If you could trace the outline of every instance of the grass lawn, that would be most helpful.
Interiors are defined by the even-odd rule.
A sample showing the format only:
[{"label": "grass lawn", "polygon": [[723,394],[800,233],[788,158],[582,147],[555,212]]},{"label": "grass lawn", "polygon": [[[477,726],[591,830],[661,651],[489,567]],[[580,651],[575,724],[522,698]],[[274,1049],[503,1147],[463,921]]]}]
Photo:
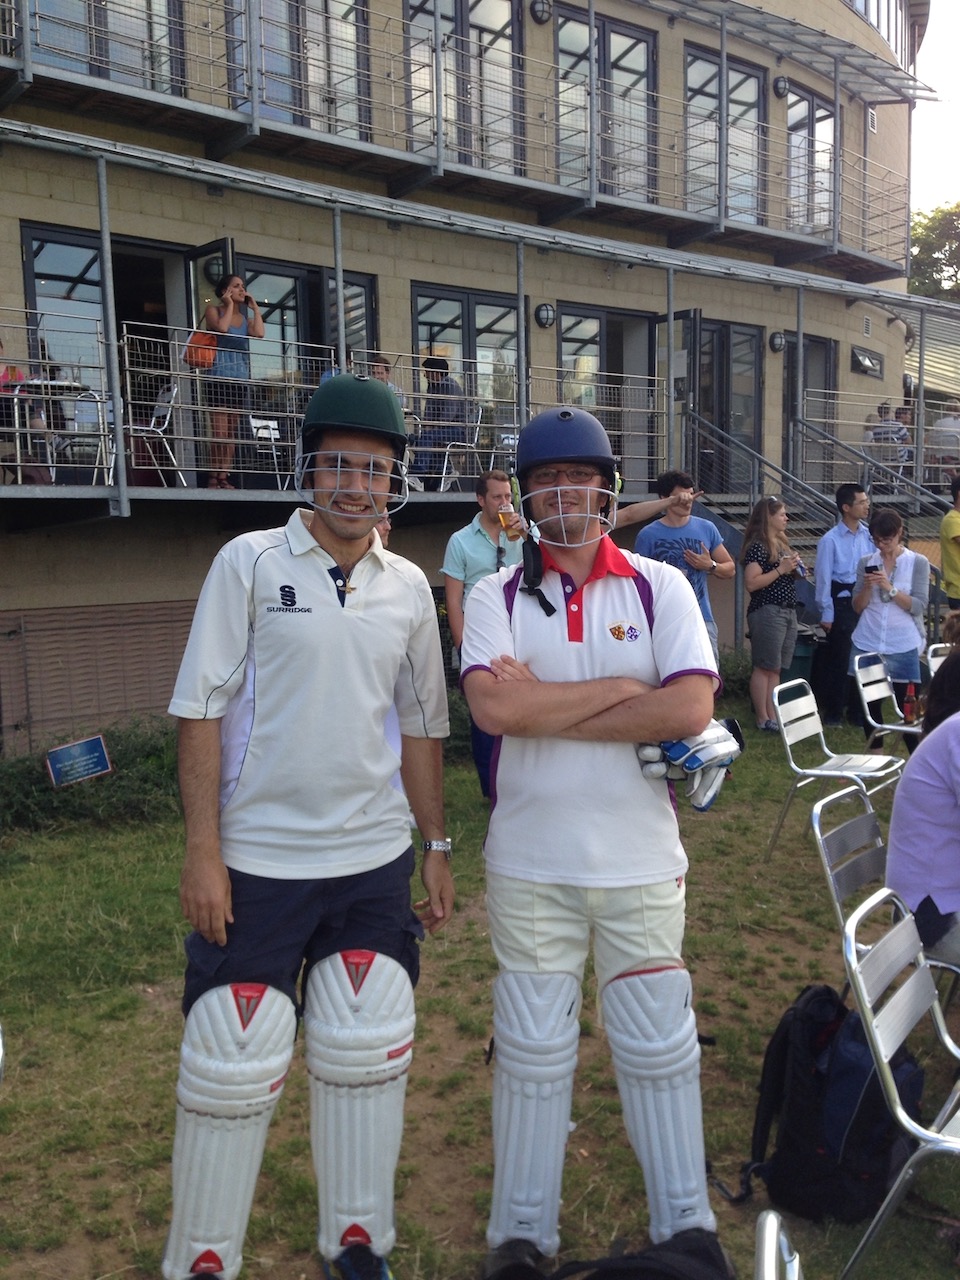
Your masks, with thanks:
[{"label": "grass lawn", "polygon": [[[178,1008],[184,927],[176,900],[181,838],[179,821],[160,805],[131,821],[62,817],[42,832],[7,831],[0,840],[0,1008],[8,1049],[7,1075],[0,1089],[0,1278],[78,1280],[157,1277],[169,1207],[169,1166],[181,1021]],[[732,1186],[747,1155],[763,1047],[782,1012],[808,981],[843,982],[838,934],[809,829],[803,827],[813,789],[801,793],[772,859],[763,854],[789,779],[779,739],[756,732],[745,702],[727,698],[720,714],[739,714],[749,745],[712,812],[698,816],[680,799],[681,824],[690,859],[686,955],[692,972],[700,1031],[716,1040],[703,1050],[703,1092],[707,1150],[715,1175]],[[416,1051],[409,1086],[405,1138],[398,1180],[398,1246],[391,1260],[398,1280],[472,1278],[481,1255],[490,1183],[489,1092],[490,983],[495,970],[486,935],[480,850],[485,814],[471,766],[453,762],[447,768],[449,827],[456,849],[458,908],[450,928],[424,946]],[[615,1085],[591,990],[584,1003],[580,1059],[564,1187],[563,1258],[600,1256],[622,1241],[635,1250],[645,1244],[646,1207],[641,1178],[623,1133]],[[272,1129],[247,1242],[244,1276],[256,1280],[314,1280],[319,1276],[305,1072],[299,1052]],[[901,1211],[861,1274],[894,1279],[956,1275],[948,1245],[931,1222]],[[808,1280],[837,1276],[862,1229],[787,1219]],[[768,1203],[761,1188],[750,1205],[735,1207],[714,1196],[722,1236],[744,1277],[752,1276],[755,1217]],[[952,1213],[960,1213],[958,1172],[941,1162],[921,1175],[920,1192]],[[831,735],[854,750],[860,736],[847,730]]]}]

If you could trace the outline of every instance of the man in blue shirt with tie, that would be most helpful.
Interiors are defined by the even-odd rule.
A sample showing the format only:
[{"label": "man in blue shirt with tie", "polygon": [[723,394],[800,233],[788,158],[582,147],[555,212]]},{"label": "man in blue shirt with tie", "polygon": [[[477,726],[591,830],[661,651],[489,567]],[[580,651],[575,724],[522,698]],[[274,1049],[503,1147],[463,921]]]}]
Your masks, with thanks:
[{"label": "man in blue shirt with tie", "polygon": [[852,723],[862,723],[862,711],[856,699],[848,674],[852,633],[858,620],[852,602],[857,566],[862,557],[873,552],[875,548],[865,522],[870,510],[869,498],[861,486],[855,483],[844,483],[836,490],[835,501],[841,518],[818,542],[815,563],[815,595],[820,614],[820,624],[826,634],[826,645],[818,665],[817,696],[824,722],[828,725],[841,725],[845,710]]}]

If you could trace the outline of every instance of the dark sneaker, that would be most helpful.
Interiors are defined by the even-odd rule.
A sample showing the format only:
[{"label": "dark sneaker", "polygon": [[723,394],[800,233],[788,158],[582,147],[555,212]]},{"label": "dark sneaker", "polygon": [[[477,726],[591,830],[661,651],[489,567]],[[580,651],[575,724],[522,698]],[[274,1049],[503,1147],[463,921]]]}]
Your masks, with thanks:
[{"label": "dark sneaker", "polygon": [[531,1241],[515,1238],[505,1241],[487,1254],[480,1271],[481,1280],[541,1280],[543,1274],[539,1266],[543,1261],[543,1255]]},{"label": "dark sneaker", "polygon": [[356,1244],[348,1247],[334,1260],[323,1260],[324,1274],[328,1280],[395,1280],[386,1260],[375,1253],[366,1245]]}]

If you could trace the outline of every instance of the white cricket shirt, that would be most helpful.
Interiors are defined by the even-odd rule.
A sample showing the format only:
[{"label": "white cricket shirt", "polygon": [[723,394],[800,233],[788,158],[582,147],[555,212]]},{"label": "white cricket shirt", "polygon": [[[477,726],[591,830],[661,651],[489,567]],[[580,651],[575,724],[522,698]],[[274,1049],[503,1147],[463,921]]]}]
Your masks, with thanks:
[{"label": "white cricket shirt", "polygon": [[343,606],[330,571],[335,563],[308,532],[309,511],[297,510],[284,528],[248,533],[229,542],[216,557],[203,586],[169,711],[186,719],[221,719],[221,844],[226,865],[249,873],[281,879],[331,877],[373,869],[398,857],[411,844],[407,799],[390,784],[400,761],[385,737],[385,719],[395,703],[402,734],[414,737],[445,737],[449,733],[447,703],[435,606],[427,578],[416,565],[383,549],[378,538],[353,570]]},{"label": "white cricket shirt", "polygon": [[[491,783],[493,802],[484,852],[489,868],[508,876],[539,882],[604,887],[657,883],[685,873],[688,863],[680,839],[671,789],[666,782],[643,777],[633,744],[503,736],[495,747]],[[541,590],[558,611],[548,618],[535,598],[521,591],[522,568],[505,569],[475,585],[466,604],[461,679],[503,653],[522,661],[542,681],[575,681],[626,675],[660,687],[683,674],[708,674],[720,686],[709,637],[692,588],[678,569],[619,549],[608,537],[602,538],[590,578],[578,591],[572,579],[552,566],[547,552]]]}]

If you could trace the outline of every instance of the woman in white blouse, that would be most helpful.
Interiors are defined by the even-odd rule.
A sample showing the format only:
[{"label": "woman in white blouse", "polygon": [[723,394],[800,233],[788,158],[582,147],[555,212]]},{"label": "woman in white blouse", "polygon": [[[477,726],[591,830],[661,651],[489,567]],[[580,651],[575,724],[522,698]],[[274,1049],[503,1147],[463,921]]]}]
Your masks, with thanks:
[{"label": "woman in white blouse", "polygon": [[[852,604],[859,618],[853,634],[850,673],[858,654],[876,652],[883,657],[898,702],[902,706],[908,683],[919,684],[921,678],[919,656],[926,646],[925,617],[928,602],[930,565],[926,557],[905,547],[902,542],[903,522],[896,510],[881,508],[870,519],[869,532],[878,550],[859,562]],[[878,720],[881,707],[877,706],[870,711]]]}]

